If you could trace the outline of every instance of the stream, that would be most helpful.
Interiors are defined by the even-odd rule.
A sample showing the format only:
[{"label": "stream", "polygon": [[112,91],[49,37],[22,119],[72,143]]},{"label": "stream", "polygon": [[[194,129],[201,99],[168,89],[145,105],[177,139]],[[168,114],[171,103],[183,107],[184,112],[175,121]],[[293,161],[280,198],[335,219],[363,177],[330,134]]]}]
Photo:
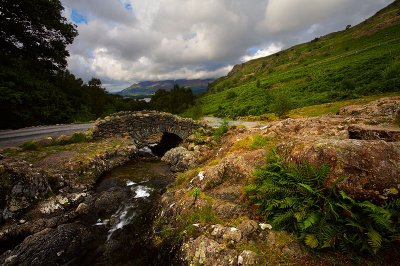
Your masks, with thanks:
[{"label": "stream", "polygon": [[[102,204],[94,202],[94,211],[86,217],[83,223],[89,225],[98,233],[85,255],[70,263],[91,265],[95,264],[104,265],[168,265],[168,259],[163,258],[160,252],[150,247],[150,231],[152,222],[156,214],[158,200],[168,185],[174,181],[174,174],[169,170],[169,166],[161,161],[157,156],[148,156],[133,160],[122,166],[116,168],[102,178],[96,186],[93,198],[105,199]],[[107,207],[111,207],[112,211]]]}]

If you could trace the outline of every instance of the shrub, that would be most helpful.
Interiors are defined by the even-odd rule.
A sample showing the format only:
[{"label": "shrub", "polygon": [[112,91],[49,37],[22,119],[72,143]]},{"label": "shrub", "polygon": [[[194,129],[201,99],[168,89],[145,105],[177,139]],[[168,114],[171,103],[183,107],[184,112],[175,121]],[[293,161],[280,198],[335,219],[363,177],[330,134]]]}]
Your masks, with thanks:
[{"label": "shrub", "polygon": [[233,91],[229,91],[226,96],[226,100],[227,100],[237,97],[237,94]]},{"label": "shrub", "polygon": [[397,62],[389,66],[384,70],[383,69],[382,75],[384,79],[388,80],[398,78],[400,75],[400,62]]},{"label": "shrub", "polygon": [[88,140],[87,135],[83,133],[74,133],[71,137],[71,139],[70,139],[72,143],[78,143],[83,142]]},{"label": "shrub", "polygon": [[79,143],[91,140],[92,138],[93,137],[89,134],[83,133],[74,133],[71,137],[59,140],[54,141],[52,145],[66,145],[75,143]]},{"label": "shrub", "polygon": [[342,81],[341,85],[341,89],[346,91],[350,91],[354,90],[356,86],[354,81],[352,80],[350,80],[346,79]]},{"label": "shrub", "polygon": [[293,107],[293,104],[291,100],[287,94],[283,93],[276,93],[274,97],[273,103],[272,103],[270,108],[272,112],[276,114],[279,118],[284,118]]},{"label": "shrub", "polygon": [[196,120],[200,119],[203,115],[203,111],[201,105],[195,105],[192,109],[191,118],[195,119]]},{"label": "shrub", "polygon": [[261,213],[276,229],[288,230],[295,233],[308,246],[313,249],[336,248],[343,250],[358,249],[374,254],[383,246],[400,241],[400,231],[398,227],[400,216],[400,199],[379,206],[369,201],[359,201],[352,198],[343,191],[338,191],[335,184],[330,187],[324,186],[325,178],[330,170],[326,165],[317,168],[305,163],[295,166],[285,166],[283,159],[274,153],[265,166],[255,171],[255,182],[247,186],[245,190],[250,200],[258,206]]},{"label": "shrub", "polygon": [[220,122],[220,126],[214,130],[213,135],[214,135],[214,139],[218,141],[219,140],[220,140],[223,135],[227,132],[229,128],[228,127],[228,121],[224,120]]},{"label": "shrub", "polygon": [[35,151],[39,149],[40,147],[40,146],[37,142],[33,141],[28,141],[24,143],[20,146],[23,150]]}]

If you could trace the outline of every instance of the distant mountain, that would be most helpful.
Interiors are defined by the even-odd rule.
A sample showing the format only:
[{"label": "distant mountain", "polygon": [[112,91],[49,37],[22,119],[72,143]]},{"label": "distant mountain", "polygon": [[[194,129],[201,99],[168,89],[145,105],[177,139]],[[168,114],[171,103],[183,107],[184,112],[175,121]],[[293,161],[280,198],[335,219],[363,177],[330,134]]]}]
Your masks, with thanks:
[{"label": "distant mountain", "polygon": [[209,83],[213,82],[215,79],[199,79],[191,80],[182,79],[178,80],[173,80],[151,81],[145,81],[134,84],[127,88],[122,91],[115,93],[122,96],[131,97],[145,97],[154,94],[157,90],[162,89],[169,91],[173,88],[175,84],[184,87],[190,87],[194,94],[201,94],[206,92]]}]

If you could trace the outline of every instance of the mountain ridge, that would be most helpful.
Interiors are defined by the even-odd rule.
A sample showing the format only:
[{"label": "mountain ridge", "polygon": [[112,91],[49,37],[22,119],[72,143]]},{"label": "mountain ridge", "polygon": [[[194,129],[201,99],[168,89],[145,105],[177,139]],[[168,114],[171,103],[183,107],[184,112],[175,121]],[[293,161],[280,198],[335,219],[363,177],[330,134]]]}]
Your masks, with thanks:
[{"label": "mountain ridge", "polygon": [[201,94],[206,91],[209,84],[215,80],[210,78],[208,79],[183,79],[171,80],[149,81],[142,81],[138,83],[134,84],[123,90],[115,93],[119,95],[128,97],[130,96],[141,97],[150,96],[154,94],[157,90],[162,89],[169,91],[173,88],[176,84],[182,87],[190,87],[194,94]]}]

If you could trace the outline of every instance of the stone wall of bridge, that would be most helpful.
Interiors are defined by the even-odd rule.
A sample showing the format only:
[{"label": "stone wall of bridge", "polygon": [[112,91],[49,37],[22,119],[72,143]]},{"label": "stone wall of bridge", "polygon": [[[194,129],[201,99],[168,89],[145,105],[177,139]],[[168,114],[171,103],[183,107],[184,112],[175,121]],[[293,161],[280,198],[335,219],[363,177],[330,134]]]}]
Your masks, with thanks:
[{"label": "stone wall of bridge", "polygon": [[137,112],[119,112],[105,118],[97,120],[93,129],[93,138],[106,138],[116,136],[124,136],[128,135],[132,137],[136,144],[142,144],[145,139],[153,135],[167,132],[168,133],[172,133],[178,136],[183,140],[193,133],[194,130],[204,126],[204,125],[192,119],[179,117],[168,113],[153,111],[141,111]]}]

